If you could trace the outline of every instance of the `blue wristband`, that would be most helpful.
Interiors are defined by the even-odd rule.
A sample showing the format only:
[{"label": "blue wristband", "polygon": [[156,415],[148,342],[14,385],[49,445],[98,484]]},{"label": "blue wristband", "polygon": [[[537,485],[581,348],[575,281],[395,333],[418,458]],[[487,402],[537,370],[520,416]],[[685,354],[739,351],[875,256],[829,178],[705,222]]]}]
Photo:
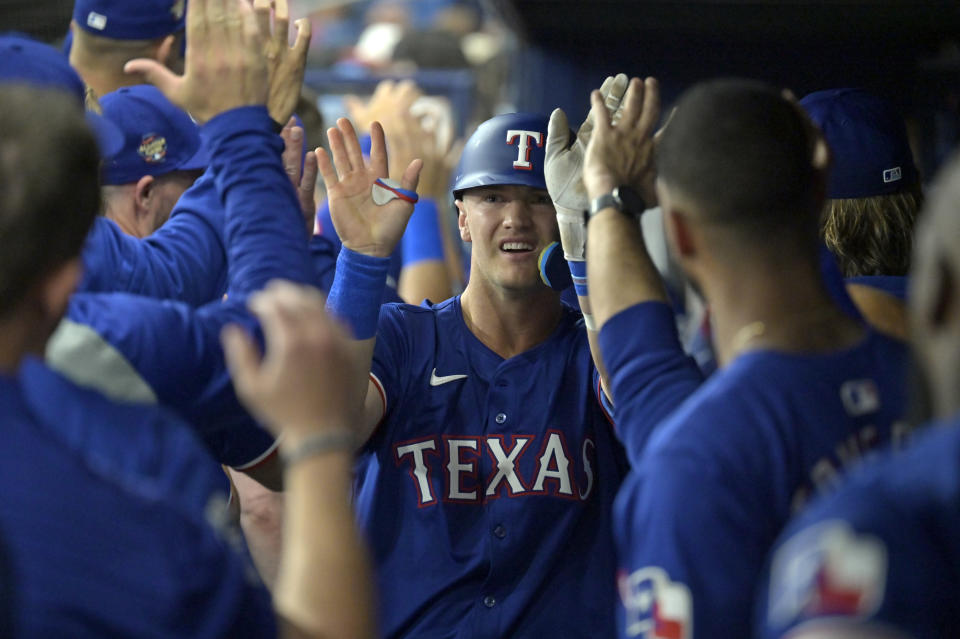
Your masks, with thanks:
[{"label": "blue wristband", "polygon": [[588,297],[587,272],[587,266],[585,261],[568,261],[569,266],[575,290],[579,297]]},{"label": "blue wristband", "polygon": [[331,314],[348,324],[357,340],[364,340],[376,336],[380,306],[391,258],[367,256],[353,251],[343,246],[338,256],[335,277],[327,298],[326,307]]}]

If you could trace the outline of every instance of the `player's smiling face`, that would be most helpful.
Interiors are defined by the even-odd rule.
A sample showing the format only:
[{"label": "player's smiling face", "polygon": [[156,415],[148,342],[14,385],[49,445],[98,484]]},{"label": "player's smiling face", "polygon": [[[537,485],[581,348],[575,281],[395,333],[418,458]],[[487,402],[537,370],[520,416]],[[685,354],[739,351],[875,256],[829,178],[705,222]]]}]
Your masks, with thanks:
[{"label": "player's smiling face", "polygon": [[538,262],[540,251],[548,244],[559,239],[554,206],[546,190],[515,185],[469,188],[458,202],[460,235],[464,241],[472,243],[471,277],[481,276],[496,287],[520,290],[543,285],[539,277]]}]

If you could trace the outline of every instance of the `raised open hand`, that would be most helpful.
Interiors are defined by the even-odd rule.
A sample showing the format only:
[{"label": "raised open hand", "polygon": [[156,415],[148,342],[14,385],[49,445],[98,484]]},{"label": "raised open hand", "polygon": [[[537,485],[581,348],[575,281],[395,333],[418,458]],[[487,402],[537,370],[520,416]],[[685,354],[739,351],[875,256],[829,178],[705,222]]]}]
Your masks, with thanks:
[{"label": "raised open hand", "polygon": [[618,185],[631,185],[640,192],[648,207],[656,202],[654,183],[656,173],[654,163],[655,138],[654,131],[660,112],[659,88],[655,78],[647,78],[645,82],[633,77],[624,98],[624,108],[618,122],[613,123],[599,92],[595,90],[591,95],[591,114],[595,121],[594,129],[585,153],[583,176],[584,184],[590,197],[594,198],[609,192]]},{"label": "raised open hand", "polygon": [[[388,177],[388,159],[383,129],[378,122],[371,123],[371,150],[369,162],[364,159],[356,132],[348,119],[342,118],[337,121],[337,127],[328,129],[328,136],[333,162],[322,148],[316,151],[319,170],[326,187],[332,221],[344,246],[356,252],[379,257],[389,256],[402,236],[413,210],[413,203],[401,198],[395,198],[378,205],[373,198],[373,190],[377,180]],[[414,159],[405,168],[400,181],[400,188],[409,191],[416,191],[422,160]]]}]

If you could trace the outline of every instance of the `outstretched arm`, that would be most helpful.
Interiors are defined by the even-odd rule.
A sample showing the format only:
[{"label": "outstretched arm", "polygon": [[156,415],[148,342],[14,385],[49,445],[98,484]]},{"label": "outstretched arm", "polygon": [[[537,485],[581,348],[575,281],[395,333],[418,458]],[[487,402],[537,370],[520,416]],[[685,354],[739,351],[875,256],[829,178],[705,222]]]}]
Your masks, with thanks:
[{"label": "outstretched arm", "polygon": [[359,443],[363,443],[381,419],[385,408],[369,377],[382,295],[391,254],[402,236],[413,209],[415,193],[422,162],[416,158],[407,165],[398,188],[382,182],[388,176],[388,160],[383,128],[375,121],[371,127],[371,149],[369,163],[364,159],[356,133],[350,121],[342,117],[328,133],[333,162],[324,150],[317,149],[319,171],[326,185],[332,220],[343,245],[338,259],[335,277],[327,301],[328,310],[351,327],[354,339],[351,345],[356,374],[351,394],[354,405],[363,407]]},{"label": "outstretched arm", "polygon": [[237,391],[250,410],[282,436],[281,450],[285,460],[285,513],[283,550],[273,598],[284,637],[375,637],[371,567],[349,502],[358,416],[349,399],[356,364],[350,340],[324,310],[324,300],[315,289],[279,282],[250,299],[250,307],[261,322],[267,343],[263,357],[243,329],[231,326],[223,332],[224,347]]},{"label": "outstretched arm", "polygon": [[[661,277],[648,253],[636,218],[608,206],[591,217],[588,227],[589,281],[592,305],[601,349],[610,379],[610,389],[617,408],[618,433],[632,461],[636,463],[653,428],[699,386],[703,377],[691,358],[685,355],[680,344],[674,317]],[[593,92],[591,99],[595,127],[586,150],[583,179],[590,200],[612,192],[617,186],[626,185],[639,192],[648,206],[655,203],[653,154],[655,141],[654,130],[659,114],[659,95],[656,80],[649,77],[644,84],[634,77],[629,84],[620,121],[612,122],[599,92]]]},{"label": "outstretched arm", "polygon": [[[643,84],[635,77],[629,85],[622,114],[618,122],[613,123],[604,108],[602,96],[595,92],[591,95],[591,113],[596,121],[595,129],[587,148],[583,174],[583,181],[590,201],[611,192],[620,185],[628,185],[638,190],[648,207],[656,204],[652,183],[655,172],[653,160],[654,142],[653,131],[659,117],[659,92],[656,80],[649,77]],[[636,220],[612,208],[606,208],[590,218],[587,250],[590,255],[590,283],[595,322],[598,330],[616,313],[641,302],[654,301],[667,303],[668,299],[661,278],[648,253]]]}]

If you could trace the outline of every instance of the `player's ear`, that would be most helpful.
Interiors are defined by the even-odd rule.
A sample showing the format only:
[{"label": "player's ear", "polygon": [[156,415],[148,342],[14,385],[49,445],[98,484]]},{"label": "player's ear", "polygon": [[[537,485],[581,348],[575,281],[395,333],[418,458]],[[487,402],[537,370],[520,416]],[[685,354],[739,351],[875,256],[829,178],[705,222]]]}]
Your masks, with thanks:
[{"label": "player's ear", "polygon": [[679,259],[684,259],[693,257],[696,252],[695,243],[692,231],[687,218],[682,212],[670,208],[663,211],[665,230],[670,248]]},{"label": "player's ear", "polygon": [[153,176],[147,175],[141,177],[136,183],[134,191],[136,216],[140,217],[150,210],[151,199],[156,195],[155,190],[156,181]]},{"label": "player's ear", "polygon": [[461,199],[456,199],[454,202],[458,210],[458,224],[461,240],[465,242],[472,242],[471,237],[463,202]]},{"label": "player's ear", "polygon": [[177,32],[179,33],[169,35],[160,40],[155,53],[154,59],[176,73],[183,73],[184,66],[183,47],[184,32]]}]

